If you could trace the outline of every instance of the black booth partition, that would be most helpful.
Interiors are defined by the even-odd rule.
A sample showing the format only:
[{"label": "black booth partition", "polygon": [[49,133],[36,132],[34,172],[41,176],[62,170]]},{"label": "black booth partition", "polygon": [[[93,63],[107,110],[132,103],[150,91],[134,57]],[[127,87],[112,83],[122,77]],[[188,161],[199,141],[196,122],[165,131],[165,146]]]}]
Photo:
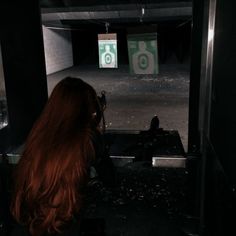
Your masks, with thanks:
[{"label": "black booth partition", "polygon": [[0,28],[0,39],[4,72],[5,85],[7,101],[8,115],[9,139],[11,144],[16,146],[23,143],[36,118],[38,117],[48,97],[47,94],[47,85],[43,43],[40,10],[39,5],[37,1],[12,2],[6,1],[1,1],[0,6],[0,13],[1,17]]},{"label": "black booth partition", "polygon": [[16,147],[18,147],[23,144],[28,133],[45,104],[48,98],[47,93],[46,71],[45,67],[43,43],[39,3],[36,1],[4,1],[0,2],[0,40],[2,61],[0,66],[3,67],[1,78],[4,84],[6,99],[4,99],[4,109],[1,108],[1,114],[7,111],[6,125],[0,129],[0,149],[1,153],[0,164],[0,220],[1,230],[0,234],[4,235],[6,230],[5,226],[9,224],[10,220],[9,205],[10,198],[11,174],[12,167],[6,154]]},{"label": "black booth partition", "polygon": [[236,180],[235,167],[236,169],[234,136],[236,131],[235,120],[235,115],[234,102],[236,98],[234,89],[236,84],[235,79],[235,40],[236,36],[235,31],[235,14],[236,2],[232,0],[228,1],[218,1],[213,0],[205,2],[204,9],[205,10],[203,27],[204,31],[202,55],[202,71],[200,101],[200,127],[202,159],[201,196],[200,194],[201,204],[201,235],[222,235],[235,234],[235,229],[234,220],[236,216],[236,196],[235,192]]}]

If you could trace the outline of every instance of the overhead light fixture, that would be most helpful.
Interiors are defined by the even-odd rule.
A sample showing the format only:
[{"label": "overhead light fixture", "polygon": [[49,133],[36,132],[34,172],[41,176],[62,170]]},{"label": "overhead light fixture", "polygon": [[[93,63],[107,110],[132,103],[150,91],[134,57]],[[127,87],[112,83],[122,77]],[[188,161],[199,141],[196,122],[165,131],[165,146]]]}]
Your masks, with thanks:
[{"label": "overhead light fixture", "polygon": [[142,6],[141,11],[140,22],[143,22],[143,17],[145,13],[145,8],[143,7]]},{"label": "overhead light fixture", "polygon": [[142,6],[142,10],[141,13],[142,11],[142,16],[144,16],[145,12],[145,8],[143,7]]}]

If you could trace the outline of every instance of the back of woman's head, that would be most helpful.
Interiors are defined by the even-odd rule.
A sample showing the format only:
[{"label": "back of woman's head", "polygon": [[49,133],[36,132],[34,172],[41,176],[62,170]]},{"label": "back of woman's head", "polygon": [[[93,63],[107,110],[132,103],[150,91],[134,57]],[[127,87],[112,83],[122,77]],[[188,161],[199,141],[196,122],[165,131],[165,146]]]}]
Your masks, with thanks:
[{"label": "back of woman's head", "polygon": [[61,128],[62,124],[70,130],[71,126],[78,128],[84,127],[88,125],[97,125],[101,118],[101,114],[96,114],[97,116],[95,120],[93,115],[95,112],[99,113],[98,101],[95,90],[91,86],[80,79],[68,77],[63,80],[59,82],[53,90],[47,105],[45,108],[43,115],[46,116],[45,121],[50,123],[50,126],[54,127],[57,126]]},{"label": "back of woman's head", "polygon": [[54,89],[41,115],[32,129],[26,141],[25,148],[16,170],[15,177],[16,182],[12,205],[12,211],[13,215],[18,222],[25,225],[29,228],[31,235],[42,235],[45,233],[52,233],[59,232],[72,220],[73,216],[79,213],[82,203],[83,187],[86,182],[89,163],[94,156],[94,151],[92,141],[93,132],[100,121],[99,106],[96,93],[92,87],[80,79],[68,77],[58,83]]}]

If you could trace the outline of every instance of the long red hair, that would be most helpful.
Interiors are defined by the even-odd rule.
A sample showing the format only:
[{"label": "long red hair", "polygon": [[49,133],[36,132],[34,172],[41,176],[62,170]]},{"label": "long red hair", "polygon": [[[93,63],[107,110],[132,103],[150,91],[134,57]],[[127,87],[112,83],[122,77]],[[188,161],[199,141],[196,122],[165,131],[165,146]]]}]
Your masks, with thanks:
[{"label": "long red hair", "polygon": [[98,109],[99,106],[95,90],[89,85],[80,79],[68,77],[58,83],[54,89],[41,115],[34,125],[26,141],[25,147],[21,158],[17,166],[14,179],[15,181],[15,188],[11,208],[12,214],[19,223],[27,226],[31,235],[37,236],[46,233],[53,233],[60,232],[72,219],[80,211],[82,203],[83,189],[87,179],[89,163],[94,157],[94,150],[92,142],[93,131],[97,126],[100,120]]}]

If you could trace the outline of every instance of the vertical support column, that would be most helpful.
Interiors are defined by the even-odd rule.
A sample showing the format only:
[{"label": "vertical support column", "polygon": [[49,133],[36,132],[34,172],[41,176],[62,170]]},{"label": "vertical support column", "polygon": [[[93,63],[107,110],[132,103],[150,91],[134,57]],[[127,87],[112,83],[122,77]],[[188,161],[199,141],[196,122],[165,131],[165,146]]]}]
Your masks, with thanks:
[{"label": "vertical support column", "polygon": [[[189,213],[199,218],[200,214],[199,210],[200,204],[200,193],[199,195],[200,187],[200,159],[199,155],[200,149],[200,144],[199,121],[199,104],[200,84],[202,61],[203,30],[204,12],[204,0],[193,0],[193,18],[192,27],[191,54],[190,77],[189,100],[189,116],[188,139],[188,155],[189,155],[187,167],[189,172],[188,179],[188,199]],[[194,158],[190,158],[192,154]]]},{"label": "vertical support column", "polygon": [[194,0],[193,3],[193,19],[192,36],[191,59],[190,80],[189,103],[189,116],[188,139],[188,152],[190,153],[199,152],[199,141],[200,143],[198,126],[199,118],[199,102],[200,84],[201,68],[202,46],[203,25],[204,5],[204,0]]}]

